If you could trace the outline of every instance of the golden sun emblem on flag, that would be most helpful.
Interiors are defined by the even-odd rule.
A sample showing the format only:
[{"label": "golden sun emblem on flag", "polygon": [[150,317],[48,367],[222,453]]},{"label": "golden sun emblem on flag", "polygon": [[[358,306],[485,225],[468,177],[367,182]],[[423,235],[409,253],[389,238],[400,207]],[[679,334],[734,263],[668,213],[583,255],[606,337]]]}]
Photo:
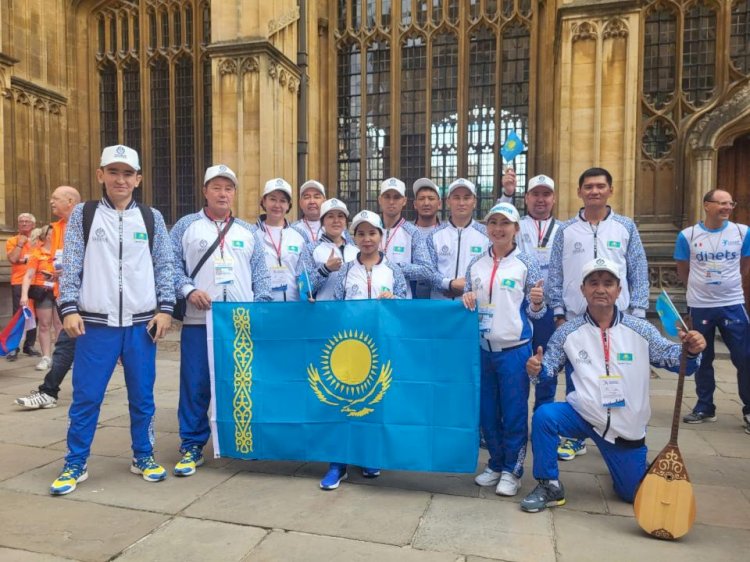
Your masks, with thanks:
[{"label": "golden sun emblem on flag", "polygon": [[354,330],[345,330],[331,337],[324,346],[321,360],[321,374],[313,363],[307,367],[308,381],[313,392],[320,401],[329,405],[339,407],[347,416],[360,417],[365,416],[374,411],[371,407],[381,401],[392,383],[392,371],[389,360],[383,365],[379,360],[378,352],[371,337],[363,332]]}]

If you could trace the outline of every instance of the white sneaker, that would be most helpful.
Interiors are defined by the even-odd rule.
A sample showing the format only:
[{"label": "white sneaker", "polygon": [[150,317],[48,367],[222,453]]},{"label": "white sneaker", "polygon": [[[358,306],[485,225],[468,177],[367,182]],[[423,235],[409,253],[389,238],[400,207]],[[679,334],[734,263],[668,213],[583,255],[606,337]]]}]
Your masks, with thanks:
[{"label": "white sneaker", "polygon": [[43,409],[52,408],[57,406],[57,399],[45,393],[38,390],[33,390],[29,395],[20,397],[15,400],[15,404],[26,408],[35,409]]},{"label": "white sneaker", "polygon": [[44,371],[48,370],[51,366],[52,362],[51,358],[48,356],[44,356],[37,365],[36,364],[35,370],[40,371]]},{"label": "white sneaker", "polygon": [[515,496],[518,492],[521,486],[520,479],[509,472],[503,471],[499,482],[496,489],[496,494],[503,496]]},{"label": "white sneaker", "polygon": [[501,477],[501,473],[494,471],[488,466],[484,471],[475,477],[475,482],[477,485],[485,487],[494,486],[498,483]]}]

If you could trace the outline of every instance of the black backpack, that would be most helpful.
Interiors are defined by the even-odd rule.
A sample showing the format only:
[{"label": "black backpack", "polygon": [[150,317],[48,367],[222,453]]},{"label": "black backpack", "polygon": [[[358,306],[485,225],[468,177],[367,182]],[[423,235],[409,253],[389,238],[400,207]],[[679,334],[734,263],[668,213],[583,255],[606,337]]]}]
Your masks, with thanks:
[{"label": "black backpack", "polygon": [[[82,220],[83,224],[84,252],[88,242],[91,227],[99,200],[89,200],[84,203]],[[136,202],[137,207],[140,211],[146,228],[150,252],[153,254],[154,232],[154,215],[151,208]]]}]

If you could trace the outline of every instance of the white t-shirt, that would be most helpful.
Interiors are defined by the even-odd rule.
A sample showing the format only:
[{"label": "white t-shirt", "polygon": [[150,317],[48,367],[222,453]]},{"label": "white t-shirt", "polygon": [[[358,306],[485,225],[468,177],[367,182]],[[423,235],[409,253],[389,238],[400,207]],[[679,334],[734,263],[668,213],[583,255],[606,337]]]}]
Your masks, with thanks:
[{"label": "white t-shirt", "polygon": [[748,226],[727,221],[718,229],[708,229],[702,222],[687,228],[680,232],[675,243],[674,259],[680,261],[689,261],[689,273],[687,289],[687,305],[693,308],[714,308],[718,306],[728,306],[744,303],[740,265],[741,258],[750,256],[750,236],[748,236]]}]

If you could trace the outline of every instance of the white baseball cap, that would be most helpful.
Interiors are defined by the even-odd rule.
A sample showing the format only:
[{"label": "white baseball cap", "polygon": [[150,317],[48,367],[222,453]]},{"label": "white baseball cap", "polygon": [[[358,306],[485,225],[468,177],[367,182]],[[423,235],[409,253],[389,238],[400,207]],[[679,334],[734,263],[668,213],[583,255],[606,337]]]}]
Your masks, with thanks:
[{"label": "white baseball cap", "polygon": [[299,194],[301,197],[303,193],[309,189],[314,189],[318,191],[325,197],[326,197],[325,187],[319,182],[315,180],[308,180],[300,186],[299,190]]},{"label": "white baseball cap", "polygon": [[520,221],[520,215],[516,207],[509,203],[499,203],[493,206],[485,216],[485,222],[492,216],[496,214],[501,214],[505,217],[512,222],[517,223]]},{"label": "white baseball cap", "polygon": [[381,183],[380,190],[381,195],[387,191],[394,190],[398,192],[402,197],[405,196],[406,191],[406,187],[404,182],[395,177],[391,177],[386,179]]},{"label": "white baseball cap", "polygon": [[437,186],[433,181],[428,178],[420,178],[413,183],[412,189],[415,196],[422,189],[427,188],[432,190],[440,196],[439,190]]},{"label": "white baseball cap", "polygon": [[113,163],[123,163],[129,166],[136,171],[140,171],[139,157],[136,151],[129,147],[122,145],[113,145],[104,148],[101,155],[100,166],[101,168]]},{"label": "white baseball cap", "polygon": [[321,211],[320,218],[321,222],[326,213],[333,210],[337,210],[343,212],[346,217],[349,218],[349,212],[345,204],[341,200],[334,198],[326,200],[321,206]]},{"label": "white baseball cap", "polygon": [[583,267],[583,282],[591,274],[598,271],[607,271],[619,280],[621,279],[621,274],[618,265],[611,261],[604,258],[596,258],[586,263]]},{"label": "white baseball cap", "polygon": [[222,164],[207,167],[204,177],[204,186],[210,181],[218,177],[222,177],[230,180],[236,188],[238,183],[235,173],[230,168]]},{"label": "white baseball cap", "polygon": [[287,194],[291,200],[292,194],[292,189],[290,185],[287,181],[282,178],[274,178],[266,182],[262,195],[263,197],[274,191],[281,191]]},{"label": "white baseball cap", "polygon": [[467,188],[472,194],[472,195],[476,196],[476,188],[474,183],[464,178],[458,178],[448,186],[448,195],[449,195],[458,188],[463,187]]},{"label": "white baseball cap", "polygon": [[352,235],[356,230],[357,226],[363,223],[367,223],[379,229],[382,235],[383,228],[381,219],[379,215],[371,211],[363,210],[356,215],[353,219],[350,228]]},{"label": "white baseball cap", "polygon": [[544,175],[537,175],[529,180],[527,192],[531,191],[535,188],[539,186],[545,186],[554,191],[555,185],[553,179],[548,176]]}]

